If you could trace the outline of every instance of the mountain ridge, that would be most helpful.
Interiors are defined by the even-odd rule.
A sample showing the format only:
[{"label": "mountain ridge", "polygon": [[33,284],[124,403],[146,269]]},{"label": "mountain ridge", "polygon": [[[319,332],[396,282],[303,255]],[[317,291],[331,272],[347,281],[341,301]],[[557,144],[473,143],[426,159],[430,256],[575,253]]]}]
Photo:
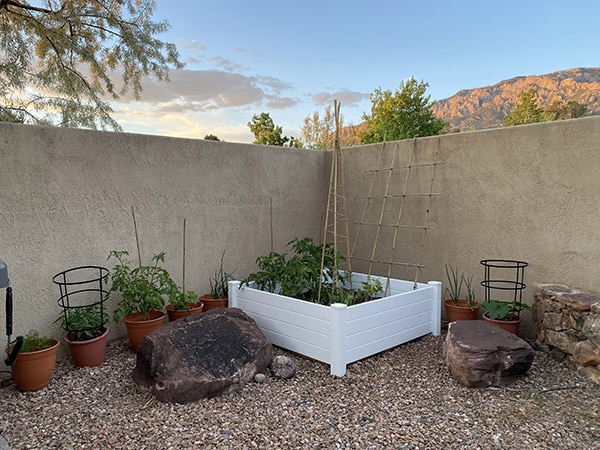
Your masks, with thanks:
[{"label": "mountain ridge", "polygon": [[435,116],[441,118],[450,124],[450,128],[462,131],[477,130],[504,126],[504,118],[509,115],[517,103],[519,94],[533,88],[537,90],[538,107],[545,108],[557,100],[562,102],[575,101],[587,106],[587,115],[600,114],[600,68],[586,68],[580,67],[539,75],[517,76],[500,82],[490,86],[462,90],[450,97],[433,102],[432,109]]}]

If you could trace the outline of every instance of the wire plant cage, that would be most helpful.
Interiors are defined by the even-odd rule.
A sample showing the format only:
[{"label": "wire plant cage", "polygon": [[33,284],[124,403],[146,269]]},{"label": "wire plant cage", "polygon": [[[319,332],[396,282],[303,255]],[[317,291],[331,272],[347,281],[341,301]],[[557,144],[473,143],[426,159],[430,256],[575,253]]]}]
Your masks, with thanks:
[{"label": "wire plant cage", "polygon": [[52,280],[60,288],[60,296],[57,302],[62,309],[62,326],[69,336],[90,335],[104,330],[108,320],[105,303],[108,299],[110,291],[105,287],[109,272],[107,268],[99,266],[80,266],[63,271],[55,275]]},{"label": "wire plant cage", "polygon": [[[492,294],[494,291],[494,297],[504,294],[505,299],[510,299],[513,304],[518,305],[517,316],[520,317],[522,301],[522,294],[527,285],[524,282],[524,271],[528,264],[527,262],[516,260],[494,259],[480,260],[480,263],[484,268],[484,280],[480,283],[484,287],[485,295],[485,302],[492,300]],[[498,297],[493,300],[500,300]]]}]

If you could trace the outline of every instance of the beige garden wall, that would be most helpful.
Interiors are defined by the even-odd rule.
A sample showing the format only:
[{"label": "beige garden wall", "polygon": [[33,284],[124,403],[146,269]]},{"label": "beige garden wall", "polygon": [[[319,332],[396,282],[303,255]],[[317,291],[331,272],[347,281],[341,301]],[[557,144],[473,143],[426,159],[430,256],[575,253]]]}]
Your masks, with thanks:
[{"label": "beige garden wall", "polygon": [[[59,271],[82,265],[100,265],[111,269],[115,263],[106,260],[111,249],[126,249],[137,260],[132,208],[135,212],[143,262],[148,263],[154,254],[165,250],[167,266],[176,282],[182,283],[183,223],[186,218],[186,288],[208,293],[210,278],[225,250],[225,268],[241,278],[255,269],[255,258],[270,251],[272,242],[276,250],[283,251],[287,242],[297,236],[319,236],[327,178],[324,174],[327,156],[324,152],[142,135],[27,126],[0,123],[0,259],[7,263],[14,294],[14,334],[25,334],[30,328],[60,336],[60,330],[53,323],[60,310],[56,304],[60,291],[51,279]],[[5,333],[4,306],[0,310],[0,332]],[[112,326],[111,337],[124,334],[124,328]],[[2,306],[5,293],[0,292]]]},{"label": "beige garden wall", "polygon": [[[225,249],[226,268],[242,278],[255,269],[254,258],[271,250],[283,251],[287,242],[295,237],[320,237],[329,178],[328,152],[116,133],[37,127],[0,123],[0,259],[7,263],[14,292],[15,310],[14,334],[22,334],[31,328],[59,336],[60,332],[52,322],[58,314],[58,289],[52,282],[53,275],[68,268],[88,264],[113,266],[106,258],[111,249],[127,249],[135,256],[136,246],[132,216],[135,210],[143,261],[161,251],[167,252],[167,266],[177,282],[182,282],[182,227],[186,218],[186,288],[202,292],[208,290],[208,279]],[[397,236],[397,249],[402,250],[401,260],[414,261],[421,253],[420,281],[445,280],[444,263],[450,263],[475,276],[476,284],[484,277],[479,261],[488,258],[527,260],[525,301],[532,303],[535,283],[562,283],[600,291],[599,267],[600,179],[600,117],[581,119],[388,143],[381,153],[382,144],[343,149],[345,184],[352,245],[359,223],[378,223],[381,211],[374,199],[365,213],[366,194],[388,184],[383,170],[374,184],[372,169],[390,167],[389,159],[395,150],[397,163],[404,165],[413,154],[413,164],[426,163],[437,155],[436,174],[420,172],[419,183],[408,183],[408,189],[419,191],[430,187],[433,193],[427,217],[429,228],[421,247],[422,229],[404,227]],[[413,227],[423,222],[423,207],[414,197],[404,205],[403,215]],[[370,255],[375,232],[362,230],[355,252]],[[393,235],[382,233],[376,257],[386,257]],[[404,181],[399,170],[389,185],[389,193],[402,192]],[[399,266],[392,275],[413,280],[414,269]],[[368,270],[368,263],[355,261],[353,270]],[[384,218],[393,221],[398,211],[389,207]],[[124,334],[124,328],[112,326],[112,338]],[[4,334],[4,308],[0,308],[0,331]],[[378,265],[373,272],[386,273],[386,265]]]},{"label": "beige garden wall", "polygon": [[[600,117],[580,119],[449,135],[385,144],[383,163],[379,163],[382,144],[344,150],[344,159],[351,231],[354,237],[364,209],[365,193],[369,192],[374,174],[366,169],[391,167],[389,159],[394,150],[405,160],[414,151],[415,163],[430,161],[437,150],[439,164],[436,168],[432,192],[442,194],[432,197],[429,224],[435,228],[427,231],[421,262],[426,265],[419,275],[419,281],[436,280],[445,281],[444,264],[449,263],[473,275],[477,285],[483,280],[484,271],[479,261],[483,259],[514,259],[529,262],[525,272],[526,289],[522,298],[532,304],[536,283],[562,283],[587,289],[600,290]],[[400,233],[398,249],[405,251],[406,261],[414,263],[423,230],[403,229]],[[396,273],[403,278],[412,279],[416,271],[401,266]],[[380,171],[376,185],[387,176],[387,171]],[[364,264],[356,263],[354,269],[365,268]],[[530,325],[531,314],[523,313]],[[376,208],[372,208],[369,215],[376,216]],[[478,295],[483,296],[483,291],[478,285]],[[396,181],[397,188],[404,181]]]}]

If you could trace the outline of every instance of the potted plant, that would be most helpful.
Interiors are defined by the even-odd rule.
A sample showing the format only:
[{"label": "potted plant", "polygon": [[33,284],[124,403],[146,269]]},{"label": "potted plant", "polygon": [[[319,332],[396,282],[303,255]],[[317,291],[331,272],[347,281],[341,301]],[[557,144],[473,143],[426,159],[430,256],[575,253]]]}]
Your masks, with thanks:
[{"label": "potted plant", "polygon": [[108,329],[105,325],[108,321],[108,316],[104,311],[100,303],[91,305],[65,308],[57,320],[60,324],[62,329],[66,331],[65,340],[69,346],[74,365],[78,367],[93,367],[102,364],[105,360]]},{"label": "potted plant", "polygon": [[153,265],[140,265],[131,269],[128,259],[128,251],[110,251],[109,258],[114,257],[118,262],[111,273],[111,292],[115,291],[120,292],[122,296],[118,306],[114,312],[113,319],[116,323],[123,319],[126,326],[131,348],[136,351],[143,337],[152,331],[162,326],[165,314],[162,310],[165,303],[165,296],[171,302],[176,301],[181,294],[180,289],[172,279],[167,270],[159,265],[165,261],[165,253],[161,252],[152,258]]},{"label": "potted plant", "polygon": [[217,308],[226,308],[228,305],[228,284],[233,278],[232,274],[225,271],[223,265],[225,250],[221,257],[219,268],[215,270],[214,276],[209,279],[210,289],[210,294],[205,294],[200,296],[199,299],[204,305],[204,311]]},{"label": "potted plant", "polygon": [[182,292],[167,305],[166,309],[169,321],[174,321],[193,314],[199,314],[203,311],[204,305],[203,303],[198,301],[198,294],[193,291],[188,291],[184,293]]},{"label": "potted plant", "polygon": [[[36,330],[31,330],[23,339],[21,348],[12,366],[12,372],[14,380],[18,389],[22,391],[36,391],[46,387],[50,382],[55,366],[57,350],[60,342],[56,339],[40,336]],[[12,351],[12,346],[8,351]]]},{"label": "potted plant", "polygon": [[483,315],[483,319],[498,326],[503,329],[517,335],[522,318],[520,316],[520,312],[523,310],[531,310],[529,305],[517,301],[507,302],[496,300],[490,300],[483,303],[483,306],[486,311]]},{"label": "potted plant", "polygon": [[[445,297],[444,304],[446,312],[447,321],[452,322],[458,320],[473,320],[477,319],[481,305],[476,303],[474,291],[472,285],[473,275],[468,276],[446,263],[445,268],[448,285],[445,290]],[[466,290],[466,295],[462,298],[462,293],[463,285]]]},{"label": "potted plant", "polygon": [[317,245],[309,238],[291,241],[292,254],[272,252],[257,259],[259,272],[249,275],[244,281],[231,281],[229,291],[230,306],[240,308],[255,320],[259,327],[273,344],[330,365],[332,374],[338,376],[345,375],[347,364],[380,352],[429,333],[440,335],[441,283],[434,281],[427,284],[338,270],[345,258],[331,244]]}]

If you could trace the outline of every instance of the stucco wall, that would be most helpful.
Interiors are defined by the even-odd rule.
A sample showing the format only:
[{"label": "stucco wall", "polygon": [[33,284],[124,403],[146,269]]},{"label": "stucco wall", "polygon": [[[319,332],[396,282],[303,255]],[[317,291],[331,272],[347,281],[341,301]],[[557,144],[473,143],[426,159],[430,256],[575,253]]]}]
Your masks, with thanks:
[{"label": "stucco wall", "polygon": [[[433,191],[443,195],[433,197],[429,223],[436,228],[427,232],[422,260],[426,266],[419,277],[421,281],[438,280],[445,282],[444,264],[449,263],[473,275],[478,287],[479,296],[484,297],[479,284],[485,274],[479,260],[496,258],[524,260],[530,264],[525,271],[525,282],[528,286],[522,299],[533,304],[536,283],[562,283],[592,290],[600,290],[599,266],[600,260],[600,116],[581,119],[457,134],[386,144],[386,155],[398,144],[398,152],[406,157],[415,145],[416,160],[427,159],[437,150],[441,164],[437,168]],[[354,235],[364,207],[364,196],[369,189],[373,174],[364,170],[377,168],[381,145],[345,149],[346,189],[352,225],[350,234]],[[401,238],[400,242],[413,257],[416,244],[413,239]],[[397,271],[402,278],[412,279],[414,271],[402,267]],[[531,330],[531,315],[525,311],[525,328]],[[401,236],[407,236],[415,230],[408,230]]]},{"label": "stucco wall", "polygon": [[[51,281],[54,274],[71,267],[88,264],[113,266],[105,260],[111,249],[128,249],[135,258],[135,239],[131,209],[135,208],[143,260],[163,250],[167,253],[167,265],[177,283],[182,281],[182,220],[187,219],[186,288],[202,292],[208,290],[208,279],[226,249],[225,267],[241,278],[254,269],[255,258],[271,249],[271,216],[275,251],[284,251],[286,242],[295,237],[311,236],[319,240],[329,177],[328,163],[331,153],[326,152],[138,135],[0,124],[0,260],[7,262],[15,300],[14,334],[22,334],[32,328],[59,336],[60,332],[53,322],[58,314],[58,289]],[[439,161],[433,183],[430,211],[422,255],[423,268],[418,280],[445,280],[444,263],[450,263],[473,275],[477,284],[484,278],[480,259],[498,258],[527,260],[524,300],[532,304],[536,283],[562,283],[600,292],[599,266],[600,180],[600,117],[425,138],[385,144],[384,158],[389,158],[395,148],[398,160],[406,161],[414,148],[414,162],[427,161],[437,152]],[[373,173],[366,170],[377,168],[382,144],[344,149],[344,172],[351,241],[361,220]],[[421,230],[403,229],[397,240],[408,261],[416,257],[420,250]],[[399,267],[393,275],[413,280],[415,270]],[[371,208],[363,221],[373,223],[379,220],[378,208]],[[356,249],[368,252],[372,236],[366,234]],[[418,204],[404,212],[420,221]],[[401,176],[390,184],[394,193],[402,190]],[[420,174],[419,189],[429,186],[428,175]],[[112,324],[112,338],[125,332]],[[529,312],[523,330],[532,330]],[[4,333],[4,308],[0,308],[1,329]],[[381,249],[389,247],[389,235],[382,240]],[[364,263],[357,262],[352,269],[364,270]]]},{"label": "stucco wall", "polygon": [[[0,123],[0,260],[6,261],[14,294],[14,334],[24,334],[31,328],[60,337],[60,331],[53,322],[60,311],[56,303],[60,291],[51,278],[58,272],[73,267],[90,264],[113,268],[114,261],[106,261],[110,250],[126,249],[137,260],[132,206],[135,211],[143,262],[149,263],[154,254],[165,250],[167,266],[176,282],[182,283],[183,223],[186,218],[186,288],[205,294],[209,288],[208,278],[218,266],[221,255],[225,249],[225,268],[241,278],[255,269],[255,257],[271,250],[271,217],[274,248],[281,252],[288,241],[298,236],[319,236],[328,179],[326,175],[327,154],[323,152],[129,134],[26,126]],[[111,337],[124,334],[124,328],[111,324]],[[4,306],[0,309],[1,333],[5,332]]]}]

